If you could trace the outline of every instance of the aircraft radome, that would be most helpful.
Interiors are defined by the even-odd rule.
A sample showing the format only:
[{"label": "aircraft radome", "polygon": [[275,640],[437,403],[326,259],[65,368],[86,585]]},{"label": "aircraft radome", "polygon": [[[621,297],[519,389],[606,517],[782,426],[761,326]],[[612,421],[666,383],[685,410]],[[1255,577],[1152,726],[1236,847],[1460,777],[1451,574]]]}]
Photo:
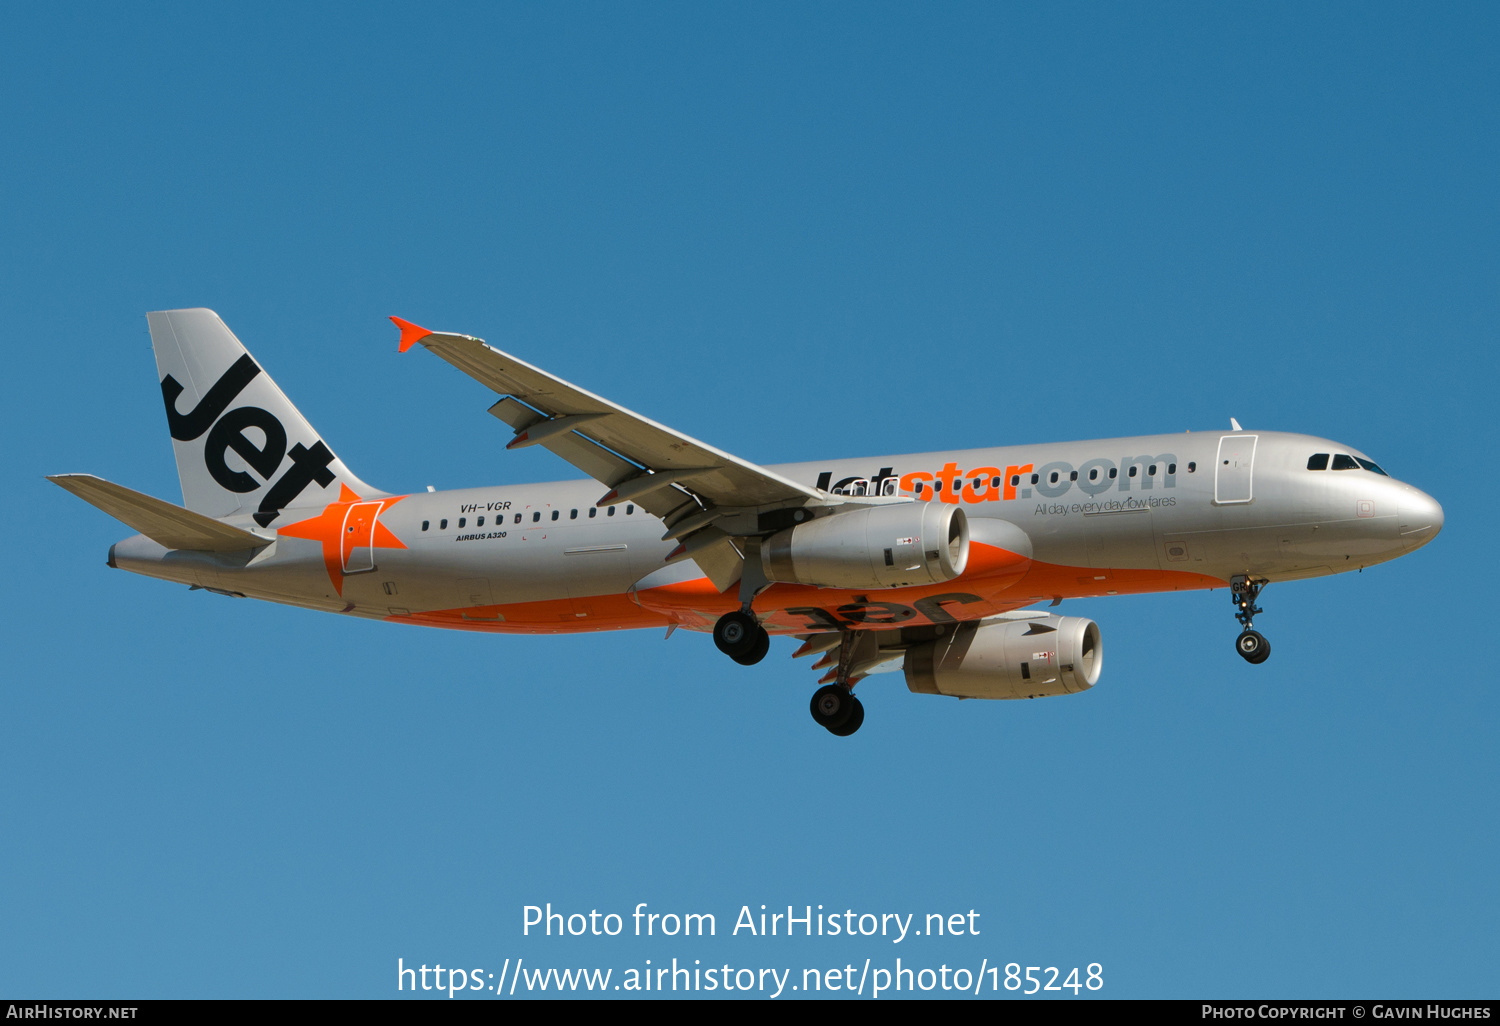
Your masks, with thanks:
[{"label": "aircraft radome", "polygon": [[1252,625],[1265,584],[1355,570],[1400,556],[1429,543],[1444,524],[1441,506],[1349,445],[1300,434],[1231,430],[758,466],[669,429],[465,335],[432,332],[396,318],[402,353],[418,343],[502,396],[488,411],[514,431],[507,448],[541,445],[589,476],[583,480],[399,494],[384,493],[352,475],[213,311],[191,308],[147,314],[184,498],[181,507],[83,473],[49,478],[140,533],[111,547],[108,565],[214,592],[408,624],[503,633],[562,633],[654,627],[708,631],[727,656],[747,666],[765,657],[771,634],[796,636],[824,674],[810,704],[814,720],[838,736],[853,734],[865,717],[854,687],[873,671],[901,668],[911,692],[967,698],[1028,698],[1082,692],[1100,679],[1103,649],[1094,621],[1042,611],[1070,598],[1229,587],[1240,627],[1235,648],[1251,664],[1266,660],[1271,646]]}]

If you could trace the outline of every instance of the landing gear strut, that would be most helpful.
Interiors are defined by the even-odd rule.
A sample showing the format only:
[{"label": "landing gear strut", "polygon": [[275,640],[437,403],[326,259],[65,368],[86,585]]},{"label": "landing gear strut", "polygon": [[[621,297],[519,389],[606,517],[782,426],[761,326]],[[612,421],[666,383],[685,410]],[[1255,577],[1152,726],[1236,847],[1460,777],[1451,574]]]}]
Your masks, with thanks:
[{"label": "landing gear strut", "polygon": [[1253,580],[1245,576],[1237,576],[1231,579],[1231,598],[1237,609],[1236,618],[1243,629],[1236,641],[1236,651],[1250,664],[1260,664],[1269,657],[1271,649],[1269,641],[1261,634],[1253,629],[1253,617],[1263,611],[1256,603],[1259,593],[1267,582]]},{"label": "landing gear strut", "polygon": [[738,595],[741,607],[720,617],[713,628],[713,638],[719,650],[742,665],[753,665],[761,661],[769,651],[769,635],[754,614],[752,608],[753,599],[770,585],[760,565],[758,539],[745,539],[745,557],[739,582]]}]

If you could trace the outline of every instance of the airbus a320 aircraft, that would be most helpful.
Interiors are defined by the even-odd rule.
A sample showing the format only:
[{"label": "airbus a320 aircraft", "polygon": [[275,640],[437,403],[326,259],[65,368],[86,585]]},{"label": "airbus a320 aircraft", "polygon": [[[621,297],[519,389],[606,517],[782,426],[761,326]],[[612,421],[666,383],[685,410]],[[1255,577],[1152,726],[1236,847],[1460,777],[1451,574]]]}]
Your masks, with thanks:
[{"label": "airbus a320 aircraft", "polygon": [[1350,446],[1306,435],[1233,430],[758,466],[667,428],[465,335],[432,332],[395,317],[402,353],[418,343],[502,396],[488,411],[515,432],[505,448],[542,445],[589,476],[586,480],[397,495],[381,491],[352,475],[213,311],[191,308],[147,314],[184,499],[181,507],[85,474],[53,475],[52,480],[141,533],[111,546],[107,565],[215,592],[400,623],[503,633],[563,633],[652,627],[709,631],[724,654],[746,666],[766,656],[771,634],[796,636],[823,676],[810,704],[814,720],[837,736],[853,734],[865,716],[854,686],[874,671],[901,668],[910,691],[963,698],[1032,698],[1081,692],[1099,680],[1103,649],[1095,622],[1029,608],[1070,598],[1229,587],[1240,627],[1235,649],[1252,664],[1268,658],[1270,644],[1252,625],[1265,584],[1353,570],[1395,558],[1429,543],[1444,523],[1440,505]]}]

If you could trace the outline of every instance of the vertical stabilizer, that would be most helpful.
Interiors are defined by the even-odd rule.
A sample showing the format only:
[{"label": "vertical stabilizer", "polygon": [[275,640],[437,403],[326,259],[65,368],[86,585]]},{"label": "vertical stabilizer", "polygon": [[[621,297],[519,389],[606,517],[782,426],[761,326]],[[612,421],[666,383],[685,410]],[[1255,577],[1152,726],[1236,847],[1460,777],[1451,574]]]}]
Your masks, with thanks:
[{"label": "vertical stabilizer", "polygon": [[261,526],[273,526],[283,508],[318,506],[337,500],[343,484],[361,497],[382,494],[354,477],[216,314],[205,308],[147,313],[185,507],[216,518],[250,513]]}]

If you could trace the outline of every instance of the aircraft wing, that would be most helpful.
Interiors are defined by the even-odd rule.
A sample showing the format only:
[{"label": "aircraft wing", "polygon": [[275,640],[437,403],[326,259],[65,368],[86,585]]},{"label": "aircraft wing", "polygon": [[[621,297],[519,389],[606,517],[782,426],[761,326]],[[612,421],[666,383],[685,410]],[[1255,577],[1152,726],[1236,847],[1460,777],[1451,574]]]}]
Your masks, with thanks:
[{"label": "aircraft wing", "polygon": [[393,317],[402,332],[401,351],[418,342],[445,360],[505,397],[489,411],[517,431],[508,448],[540,444],[610,487],[598,504],[633,501],[666,520],[676,511],[688,516],[702,509],[687,496],[700,498],[703,507],[739,508],[823,505],[840,501],[819,490],[785,478],[626,409],[469,336],[432,332]]}]

